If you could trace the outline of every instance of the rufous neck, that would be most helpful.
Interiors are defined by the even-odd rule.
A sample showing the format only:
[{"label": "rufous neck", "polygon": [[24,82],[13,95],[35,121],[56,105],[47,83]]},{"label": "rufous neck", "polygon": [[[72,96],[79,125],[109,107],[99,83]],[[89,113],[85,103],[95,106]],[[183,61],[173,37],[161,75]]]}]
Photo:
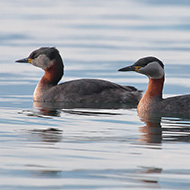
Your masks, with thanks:
[{"label": "rufous neck", "polygon": [[51,67],[45,70],[45,74],[44,75],[36,87],[33,96],[33,100],[36,101],[43,101],[43,96],[51,87],[55,86],[59,82],[63,75],[63,65],[57,65],[53,64]]},{"label": "rufous neck", "polygon": [[153,79],[149,78],[149,82],[148,87],[145,93],[145,95],[147,95],[151,97],[158,97],[162,98],[162,94],[164,82],[165,77],[163,76],[162,78],[158,79]]},{"label": "rufous neck", "polygon": [[42,79],[41,80],[45,83],[51,84],[52,85],[56,85],[61,79],[63,75],[63,66],[61,65],[53,64],[51,67],[45,70],[45,73]]}]

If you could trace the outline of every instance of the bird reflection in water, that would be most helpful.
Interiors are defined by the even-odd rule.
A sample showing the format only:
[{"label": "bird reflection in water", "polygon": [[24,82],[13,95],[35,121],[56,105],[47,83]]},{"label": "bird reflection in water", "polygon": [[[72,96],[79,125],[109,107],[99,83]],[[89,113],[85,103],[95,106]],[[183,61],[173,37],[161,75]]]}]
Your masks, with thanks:
[{"label": "bird reflection in water", "polygon": [[[110,109],[119,109],[117,104],[114,108],[114,106],[110,104],[109,105],[97,104],[91,105],[93,104],[88,104],[84,106],[77,104],[73,104],[67,103],[69,104],[54,102],[33,102],[33,106],[41,113],[38,113],[47,116],[55,116],[60,117],[60,115],[62,112],[67,113],[79,115],[90,115],[88,116],[96,115],[96,116],[104,114],[105,115],[118,115],[118,113],[112,113],[111,114]],[[100,110],[106,109],[107,110],[106,112],[96,111],[97,109]],[[79,108],[84,109],[79,111],[73,110],[76,109]],[[87,111],[83,111],[86,107]],[[127,109],[131,109],[131,106],[130,108]]]},{"label": "bird reflection in water", "polygon": [[60,130],[56,128],[48,128],[46,129],[34,129],[30,131],[30,138],[31,136],[33,140],[43,142],[54,143],[61,142],[62,140],[62,130]]},{"label": "bird reflection in water", "polygon": [[146,125],[142,127],[141,126],[139,130],[141,133],[139,141],[147,143],[153,143],[160,144],[162,141],[162,134],[161,121],[161,117],[155,117],[157,116],[150,118],[141,118],[141,121],[145,122]]},{"label": "bird reflection in water", "polygon": [[148,114],[147,117],[140,118],[146,125],[140,128],[139,130],[141,133],[139,141],[147,143],[153,143],[160,144],[163,142],[169,141],[174,142],[172,141],[181,142],[190,142],[190,120],[189,118],[171,117],[163,117],[159,115]]}]

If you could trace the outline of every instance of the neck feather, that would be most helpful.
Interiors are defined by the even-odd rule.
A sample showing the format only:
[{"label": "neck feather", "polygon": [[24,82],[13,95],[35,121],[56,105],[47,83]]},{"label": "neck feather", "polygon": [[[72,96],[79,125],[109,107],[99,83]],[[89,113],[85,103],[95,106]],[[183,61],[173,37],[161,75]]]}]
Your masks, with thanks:
[{"label": "neck feather", "polygon": [[63,75],[63,66],[55,64],[54,63],[51,67],[45,70],[45,73],[42,79],[40,79],[44,81],[42,82],[48,83],[52,85],[56,85],[61,79]]},{"label": "neck feather", "polygon": [[36,87],[36,88],[33,95],[33,99],[36,101],[41,101],[42,98],[50,88],[56,85],[57,85],[57,84],[61,79],[63,75],[63,67],[62,65],[58,65],[58,66],[54,64],[51,67],[45,70],[45,74],[44,75]]},{"label": "neck feather", "polygon": [[162,93],[164,82],[164,78],[165,80],[164,75],[162,78],[158,79],[153,79],[149,78],[149,82],[148,87],[146,91],[144,96],[148,96],[147,95],[150,97],[161,97],[162,99]]},{"label": "neck feather", "polygon": [[164,81],[164,75],[162,78],[158,79],[153,79],[149,78],[149,82],[148,87],[144,95],[140,101],[138,105],[137,109],[139,116],[143,118],[147,116],[150,112],[153,112],[150,110],[154,110],[154,108],[162,99],[162,93]]}]

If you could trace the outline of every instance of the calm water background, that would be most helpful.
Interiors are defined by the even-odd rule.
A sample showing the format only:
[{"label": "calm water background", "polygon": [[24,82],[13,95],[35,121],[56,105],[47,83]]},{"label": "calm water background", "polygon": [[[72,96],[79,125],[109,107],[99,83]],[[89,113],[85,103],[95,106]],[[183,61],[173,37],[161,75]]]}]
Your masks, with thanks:
[{"label": "calm water background", "polygon": [[146,90],[148,79],[135,73],[120,73],[116,70],[132,63],[141,56],[152,55],[159,57],[165,63],[166,75],[166,80],[164,92],[164,97],[180,94],[190,93],[190,2],[186,0],[177,1],[161,0],[102,0],[91,1],[83,0],[53,0],[32,1],[18,0],[0,0],[0,113],[0,189],[38,190],[75,189],[136,189],[190,189],[190,120],[177,118],[162,118],[161,125],[155,128],[148,128],[144,122],[139,119],[135,109],[104,110],[82,109],[65,109],[43,114],[33,107],[32,96],[35,87],[42,75],[43,71],[28,64],[15,64],[15,60],[27,57],[31,51],[42,46],[56,46],[63,57],[65,65],[65,76],[62,81],[80,78],[100,78],[126,85],[132,85],[142,90]]}]

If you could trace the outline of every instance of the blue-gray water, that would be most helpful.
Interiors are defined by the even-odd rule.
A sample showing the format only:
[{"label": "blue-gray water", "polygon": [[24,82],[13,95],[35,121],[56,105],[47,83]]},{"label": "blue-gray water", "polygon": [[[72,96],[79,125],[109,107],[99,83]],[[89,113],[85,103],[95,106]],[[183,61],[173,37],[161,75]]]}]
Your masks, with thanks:
[{"label": "blue-gray water", "polygon": [[151,55],[157,56],[165,63],[166,79],[164,90],[164,97],[190,93],[190,79],[189,75],[190,65],[190,2],[186,0],[177,1],[135,0],[105,0],[101,1],[71,0],[40,1],[10,0],[0,1],[0,85],[0,189],[36,190],[77,189],[113,189],[117,190],[128,189],[190,189],[190,120],[177,118],[162,118],[161,126],[149,127],[137,116],[136,109],[115,109],[111,110],[87,109],[64,109],[41,114],[41,112],[33,107],[32,96],[35,87],[43,74],[43,71],[28,64],[18,64],[13,61],[28,56],[31,51],[42,46],[54,46],[58,48],[64,60],[65,66],[65,76],[62,81],[80,78],[99,78],[126,85],[132,85],[142,90],[146,90],[148,79],[144,76],[133,73],[120,73],[116,71],[120,68],[129,65],[142,56]]}]

